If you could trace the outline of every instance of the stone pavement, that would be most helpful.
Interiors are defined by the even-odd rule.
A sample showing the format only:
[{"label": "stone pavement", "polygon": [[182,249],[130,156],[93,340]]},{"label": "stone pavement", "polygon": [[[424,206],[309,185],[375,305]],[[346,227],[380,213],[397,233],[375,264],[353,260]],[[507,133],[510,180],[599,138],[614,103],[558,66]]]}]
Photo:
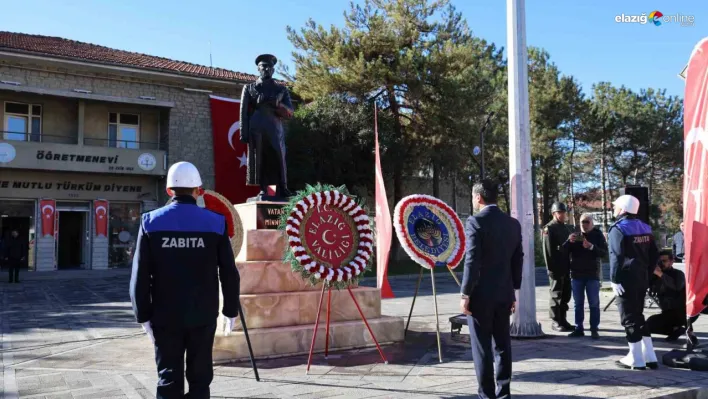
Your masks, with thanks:
[{"label": "stone pavement", "polygon": [[[156,378],[151,344],[133,318],[127,293],[129,276],[127,271],[96,272],[84,273],[58,272],[51,274],[26,275],[23,284],[9,285],[0,277],[0,320],[2,368],[0,375],[0,398],[154,398]],[[256,382],[249,363],[217,365],[211,395],[216,398],[452,398],[473,397],[477,390],[473,364],[469,356],[467,328],[459,336],[451,337],[448,317],[458,314],[458,287],[449,275],[436,275],[443,346],[443,363],[438,362],[435,335],[435,320],[429,275],[425,274],[406,343],[384,348],[390,364],[382,363],[375,349],[330,354],[329,360],[317,354],[309,375],[305,374],[306,356],[258,361],[261,382]],[[537,290],[538,318],[549,338],[533,340],[515,340],[513,344],[514,372],[512,388],[515,397],[617,398],[698,397],[696,390],[708,387],[706,374],[662,367],[656,371],[625,371],[614,368],[613,362],[627,352],[615,305],[602,314],[601,340],[571,339],[551,332],[547,314],[547,288],[539,286]],[[384,314],[404,317],[408,315],[416,281],[414,276],[390,279],[397,298],[383,301]],[[708,318],[701,318],[697,324],[699,339],[708,340]],[[658,356],[679,345],[666,343],[657,337],[655,342]],[[603,306],[611,299],[604,291],[601,302]],[[538,285],[543,285],[546,280],[539,276]]]}]

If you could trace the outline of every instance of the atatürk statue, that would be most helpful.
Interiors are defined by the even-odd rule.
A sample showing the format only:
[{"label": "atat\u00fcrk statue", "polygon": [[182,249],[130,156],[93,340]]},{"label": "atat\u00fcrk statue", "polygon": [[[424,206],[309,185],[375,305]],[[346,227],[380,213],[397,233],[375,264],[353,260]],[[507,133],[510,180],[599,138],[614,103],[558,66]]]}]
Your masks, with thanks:
[{"label": "atat\u00fcrk statue", "polygon": [[[258,67],[260,78],[253,83],[244,86],[241,99],[240,118],[241,123],[240,132],[240,140],[248,145],[247,185],[259,185],[261,190],[257,197],[250,198],[248,202],[262,200],[283,200],[292,195],[287,187],[287,168],[285,158],[286,152],[283,120],[292,117],[293,109],[289,93],[286,87],[275,82],[272,77],[277,60],[275,56],[268,54],[264,54],[257,57],[255,62]],[[275,197],[268,196],[267,188],[272,185],[276,185]]]}]

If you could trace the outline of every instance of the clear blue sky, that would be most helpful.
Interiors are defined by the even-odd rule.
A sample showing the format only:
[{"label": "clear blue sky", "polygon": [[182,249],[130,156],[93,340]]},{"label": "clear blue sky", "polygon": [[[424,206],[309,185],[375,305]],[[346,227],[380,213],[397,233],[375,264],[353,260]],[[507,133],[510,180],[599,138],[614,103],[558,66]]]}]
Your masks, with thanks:
[{"label": "clear blue sky", "polygon": [[[0,30],[58,36],[138,52],[209,65],[209,40],[212,48],[213,65],[243,72],[255,73],[253,62],[256,55],[266,52],[273,53],[289,65],[291,49],[285,30],[286,25],[301,27],[309,17],[326,26],[342,23],[342,14],[349,4],[347,0],[221,0],[201,1],[131,0],[111,1],[28,0],[5,2],[0,18]],[[593,83],[606,81],[636,89],[651,87],[666,88],[669,94],[683,96],[683,82],[676,76],[686,63],[693,47],[708,31],[708,0],[645,1],[633,0],[612,1],[570,0],[527,0],[527,44],[545,48],[563,73],[576,76],[588,94]],[[506,2],[502,0],[457,0],[453,2],[463,14],[475,34],[501,46],[506,46]],[[615,15],[649,13],[657,9],[665,15],[691,15],[695,17],[695,25],[687,28],[674,23],[659,26],[615,23]],[[267,19],[257,16],[262,10],[267,14]]]}]

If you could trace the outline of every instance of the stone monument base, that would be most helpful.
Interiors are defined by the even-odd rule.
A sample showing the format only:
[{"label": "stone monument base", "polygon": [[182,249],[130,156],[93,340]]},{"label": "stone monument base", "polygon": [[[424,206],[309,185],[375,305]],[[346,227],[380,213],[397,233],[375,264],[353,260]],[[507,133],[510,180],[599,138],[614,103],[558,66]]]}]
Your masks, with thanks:
[{"label": "stone monument base", "polygon": [[[283,204],[259,202],[252,202],[235,206],[244,225],[245,235],[242,249],[236,259],[241,278],[240,297],[255,358],[271,358],[309,353],[321,293],[322,285],[312,286],[291,270],[290,265],[281,261],[286,249],[287,241],[283,232],[273,229],[274,221],[266,224],[265,220],[279,218]],[[348,291],[332,289],[331,300],[329,343],[330,351],[367,347],[375,345]],[[404,323],[402,318],[382,316],[380,290],[367,287],[353,287],[352,291],[380,345],[404,341]],[[249,358],[248,347],[239,321],[230,336],[223,336],[223,317],[219,317],[213,353],[214,362],[242,361]],[[324,352],[327,311],[327,292],[325,292],[315,347],[316,352]]]}]

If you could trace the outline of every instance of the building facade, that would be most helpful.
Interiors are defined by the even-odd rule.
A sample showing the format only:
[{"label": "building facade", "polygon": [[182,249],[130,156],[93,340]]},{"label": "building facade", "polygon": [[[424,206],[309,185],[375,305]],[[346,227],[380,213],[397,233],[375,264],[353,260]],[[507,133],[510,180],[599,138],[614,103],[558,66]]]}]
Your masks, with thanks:
[{"label": "building facade", "polygon": [[59,38],[0,32],[0,184],[0,239],[4,239],[15,229],[30,243],[26,266],[29,270],[42,271],[62,269],[101,269],[130,266],[141,213],[163,205],[167,199],[164,186],[167,169],[176,161],[193,162],[201,171],[205,189],[214,187],[214,168],[209,94],[238,99],[243,83],[255,80],[254,76],[108,48]]}]

